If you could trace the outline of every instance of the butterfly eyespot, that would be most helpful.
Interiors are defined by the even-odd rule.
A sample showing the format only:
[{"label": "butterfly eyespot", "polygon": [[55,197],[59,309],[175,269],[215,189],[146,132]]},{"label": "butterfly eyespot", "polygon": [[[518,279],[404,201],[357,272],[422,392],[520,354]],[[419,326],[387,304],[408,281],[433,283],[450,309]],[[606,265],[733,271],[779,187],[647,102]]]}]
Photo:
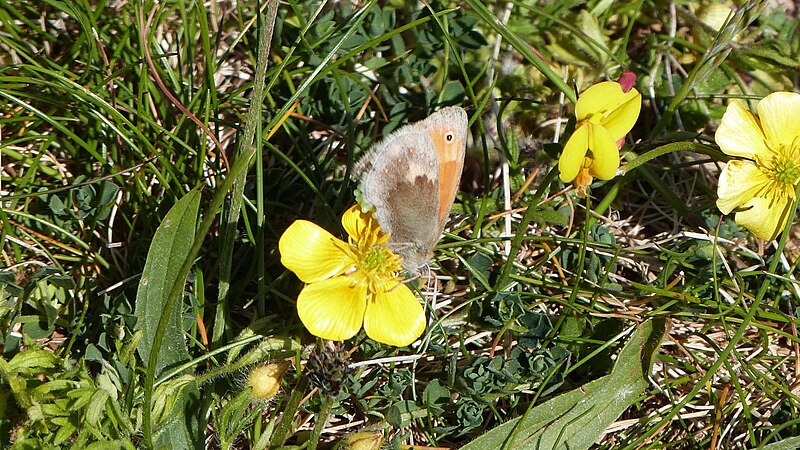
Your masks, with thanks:
[{"label": "butterfly eyespot", "polygon": [[454,137],[455,136],[451,133],[450,133],[446,135],[446,141],[451,142],[453,141]]}]

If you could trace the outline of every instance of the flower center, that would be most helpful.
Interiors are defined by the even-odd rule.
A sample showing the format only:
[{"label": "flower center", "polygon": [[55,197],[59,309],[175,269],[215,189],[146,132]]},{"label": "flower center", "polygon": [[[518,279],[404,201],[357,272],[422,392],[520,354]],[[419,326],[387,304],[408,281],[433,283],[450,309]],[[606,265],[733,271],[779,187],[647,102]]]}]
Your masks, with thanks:
[{"label": "flower center", "polygon": [[790,146],[782,146],[769,157],[756,156],[756,162],[765,176],[769,181],[769,189],[773,191],[776,196],[794,198],[795,187],[800,180],[800,142],[796,139]]},{"label": "flower center", "polygon": [[[379,244],[374,246],[360,249],[358,253],[357,271],[363,277],[362,280],[367,283],[369,292],[374,293],[383,290],[387,284],[397,285],[400,281],[397,275],[401,268],[402,258],[391,251],[387,246]],[[397,280],[397,283],[388,283],[393,280]]]},{"label": "flower center", "polygon": [[387,284],[395,285],[401,282],[397,274],[401,271],[402,258],[391,251],[387,244],[389,235],[382,232],[379,226],[369,218],[364,227],[355,237],[351,237],[349,246],[355,261],[349,273],[354,276],[358,283],[366,283],[368,291],[372,293],[384,290]]},{"label": "flower center", "polygon": [[787,148],[782,146],[779,150],[773,154],[772,158],[768,158],[756,157],[756,161],[764,173],[771,181],[793,187],[800,181],[800,145],[797,145],[797,141]]},{"label": "flower center", "polygon": [[359,268],[366,272],[373,272],[390,266],[393,261],[393,256],[397,257],[385,246],[379,245],[367,249],[361,253],[359,260]]},{"label": "flower center", "polygon": [[800,177],[800,171],[795,161],[780,160],[776,160],[773,173],[774,179],[777,181],[787,185],[795,185]]}]

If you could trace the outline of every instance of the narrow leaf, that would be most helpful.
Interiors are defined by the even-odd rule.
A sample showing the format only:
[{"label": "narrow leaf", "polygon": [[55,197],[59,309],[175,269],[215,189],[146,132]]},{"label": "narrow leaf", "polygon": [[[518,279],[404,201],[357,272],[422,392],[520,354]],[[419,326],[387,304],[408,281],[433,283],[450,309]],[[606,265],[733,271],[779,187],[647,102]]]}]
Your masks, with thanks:
[{"label": "narrow leaf", "polygon": [[796,437],[790,437],[780,441],[772,443],[761,448],[764,450],[795,450],[800,448],[800,437],[794,436]]},{"label": "narrow leaf", "polygon": [[51,352],[41,349],[34,348],[17,354],[8,362],[7,371],[25,374],[36,374],[44,369],[53,368],[58,364],[58,358]]},{"label": "narrow leaf", "polygon": [[[144,335],[139,344],[138,352],[145,364],[149,358],[155,339],[163,339],[156,369],[156,375],[166,367],[176,365],[189,359],[181,325],[180,306],[175,307],[178,311],[164,311],[172,287],[178,280],[180,269],[187,257],[194,241],[200,197],[199,191],[193,189],[172,207],[156,231],[150,247],[138,288],[135,311],[138,321],[137,327],[143,330]],[[169,325],[164,336],[155,336],[161,314],[171,314]]]}]

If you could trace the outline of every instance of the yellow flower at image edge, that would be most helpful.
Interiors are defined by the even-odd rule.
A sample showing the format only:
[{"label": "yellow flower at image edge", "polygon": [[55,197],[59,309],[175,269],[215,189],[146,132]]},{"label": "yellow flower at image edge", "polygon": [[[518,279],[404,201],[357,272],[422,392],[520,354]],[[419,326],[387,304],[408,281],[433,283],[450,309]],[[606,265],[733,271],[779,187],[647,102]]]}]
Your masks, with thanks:
[{"label": "yellow flower at image edge", "polygon": [[715,140],[724,154],[744,159],[733,159],[724,166],[719,181],[717,206],[724,215],[736,210],[734,220],[760,238],[772,240],[785,228],[795,195],[796,186],[800,178],[800,127],[796,124],[800,113],[800,93],[776,92],[766,96],[757,105],[758,119],[738,102],[730,103],[715,134]]},{"label": "yellow flower at image edge", "polygon": [[583,93],[576,104],[575,111],[577,122],[575,130],[567,142],[559,161],[559,174],[562,181],[566,183],[574,181],[579,190],[585,190],[591,182],[593,177],[603,180],[610,180],[616,175],[616,171],[620,164],[619,142],[632,128],[638,118],[641,108],[641,94],[634,88],[624,91],[621,83],[608,81],[593,85]]},{"label": "yellow flower at image edge", "polygon": [[363,327],[370,338],[381,343],[397,346],[406,346],[415,341],[425,329],[424,311],[415,296],[398,275],[401,269],[402,258],[392,252],[386,245],[389,235],[382,232],[376,221],[356,205],[343,214],[342,223],[348,235],[348,242],[343,242],[312,222],[297,219],[284,233],[278,243],[283,265],[296,274],[301,281],[307,283],[298,296],[297,303],[298,314],[305,327],[314,335],[326,339],[339,341],[351,338]]}]

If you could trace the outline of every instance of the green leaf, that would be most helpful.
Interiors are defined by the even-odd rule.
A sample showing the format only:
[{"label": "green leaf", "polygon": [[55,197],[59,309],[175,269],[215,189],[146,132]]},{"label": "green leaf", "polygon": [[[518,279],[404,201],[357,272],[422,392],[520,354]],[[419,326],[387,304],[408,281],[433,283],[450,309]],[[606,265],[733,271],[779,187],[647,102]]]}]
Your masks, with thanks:
[{"label": "green leaf", "polygon": [[665,333],[665,320],[655,319],[642,324],[622,350],[610,374],[550,400],[532,409],[522,417],[510,420],[469,443],[462,449],[469,450],[490,448],[525,449],[567,449],[571,450],[588,449],[627,408],[632,405],[648,385],[647,377],[652,364],[652,359]]},{"label": "green leaf", "polygon": [[53,443],[57,445],[62,443],[71,437],[74,432],[78,429],[70,423],[67,422],[59,426],[58,430],[57,430],[53,439]]},{"label": "green leaf", "polygon": [[794,450],[800,447],[800,437],[789,437],[789,438],[776,442],[769,444],[761,448],[764,450]]},{"label": "green leaf", "polygon": [[397,428],[401,428],[409,426],[415,417],[424,417],[427,413],[427,411],[422,410],[416,405],[414,401],[408,400],[403,400],[397,402],[390,407],[386,414],[386,419],[388,423]]},{"label": "green leaf", "polygon": [[586,10],[582,10],[579,14],[578,24],[581,30],[586,36],[588,40],[585,42],[579,39],[575,42],[587,51],[592,53],[602,65],[606,65],[610,51],[607,47],[603,33],[598,22],[597,17],[593,16]]},{"label": "green leaf", "polygon": [[109,398],[109,394],[105,391],[101,389],[97,389],[92,396],[84,417],[85,422],[94,427],[99,428],[101,419],[105,416],[105,411],[106,403]]},{"label": "green leaf", "polygon": [[461,102],[464,97],[465,93],[464,87],[460,82],[456,81],[448,81],[445,85],[441,92],[440,96],[442,103],[447,104],[457,104]]},{"label": "green leaf", "polygon": [[201,408],[200,403],[200,394],[194,376],[188,374],[170,380],[159,386],[156,392],[154,407],[154,417],[157,423],[154,429],[154,449],[201,449],[203,442],[200,421],[198,415]]},{"label": "green leaf", "polygon": [[68,398],[74,399],[74,401],[71,405],[71,409],[77,410],[84,407],[91,401],[92,397],[98,389],[94,387],[86,387],[84,388],[78,388],[70,390],[66,394]]},{"label": "green leaf", "polygon": [[[200,198],[199,190],[193,190],[187,194],[172,207],[156,231],[150,247],[137,294],[135,313],[140,320],[137,325],[144,332],[137,348],[142,361],[148,362],[155,342],[161,342],[157,362],[152,369],[156,375],[164,370],[190,360],[181,324],[181,303],[172,301],[173,308],[166,309],[173,286],[185,283],[185,274],[180,278],[181,268],[189,257],[195,238]],[[168,415],[154,432],[154,448],[197,448],[200,442],[199,421],[199,390],[193,382],[185,389],[181,389],[169,398],[169,405],[162,410]],[[162,313],[170,319],[162,335],[156,335]]]},{"label": "green leaf", "polygon": [[86,348],[85,357],[86,361],[102,362],[104,359],[102,354],[100,350],[95,345],[90,343]]},{"label": "green leaf", "polygon": [[568,222],[567,218],[559,212],[551,209],[545,209],[541,210],[537,210],[533,215],[533,219],[536,223],[544,225],[553,225],[566,226]]},{"label": "green leaf", "polygon": [[641,155],[637,156],[631,151],[626,158],[629,162],[623,168],[624,172],[627,173],[640,166],[660,156],[673,152],[693,152],[710,155],[719,159],[728,160],[725,155],[705,145],[689,142],[674,142],[659,146]]},{"label": "green leaf", "polygon": [[23,334],[33,339],[42,339],[47,337],[51,335],[55,329],[55,327],[48,326],[48,324],[40,319],[35,321],[29,321],[25,323],[22,328]]},{"label": "green leaf", "polygon": [[[194,241],[200,198],[200,191],[194,190],[186,195],[171,208],[156,231],[149,249],[144,269],[139,283],[134,314],[140,319],[136,326],[144,331],[144,335],[139,344],[138,352],[145,364],[149,358],[153,344],[156,339],[163,339],[156,369],[157,375],[166,367],[173,366],[187,361],[189,357],[181,325],[180,306],[177,311],[164,311],[164,307],[167,303],[171,287],[181,280],[177,279],[181,266],[186,259]],[[161,314],[171,314],[169,323],[164,336],[155,336]]]},{"label": "green leaf", "polygon": [[29,374],[35,374],[43,369],[55,367],[58,363],[58,358],[51,352],[41,349],[30,349],[16,355],[8,362],[8,371]]},{"label": "green leaf", "polygon": [[434,378],[426,387],[423,393],[423,401],[430,411],[432,415],[440,415],[444,413],[444,409],[451,399],[450,394],[451,396],[450,390],[438,380]]},{"label": "green leaf", "polygon": [[792,52],[787,47],[786,43],[775,41],[766,41],[754,45],[751,47],[740,52],[740,56],[744,58],[753,68],[762,68],[767,64],[772,64],[784,69],[792,69],[797,68],[800,63],[793,58],[788,56]]},{"label": "green leaf", "polygon": [[260,408],[248,408],[250,401],[250,389],[242,391],[223,406],[218,418],[215,423],[220,443],[220,448],[233,448],[233,444],[242,431],[249,427],[252,420],[253,413],[260,414]]},{"label": "green leaf", "polygon": [[467,263],[467,267],[482,284],[487,285],[491,274],[490,269],[492,265],[493,261],[490,257],[481,253],[476,253],[470,257]]},{"label": "green leaf", "polygon": [[96,442],[92,443],[85,447],[85,450],[110,450],[129,449],[133,449],[135,448],[130,441],[126,440],[116,440],[112,441],[106,441]]}]

